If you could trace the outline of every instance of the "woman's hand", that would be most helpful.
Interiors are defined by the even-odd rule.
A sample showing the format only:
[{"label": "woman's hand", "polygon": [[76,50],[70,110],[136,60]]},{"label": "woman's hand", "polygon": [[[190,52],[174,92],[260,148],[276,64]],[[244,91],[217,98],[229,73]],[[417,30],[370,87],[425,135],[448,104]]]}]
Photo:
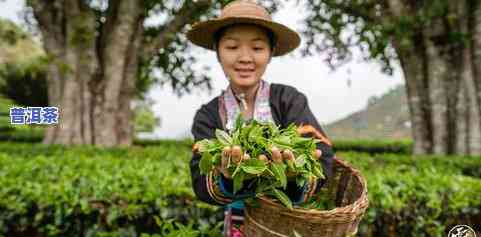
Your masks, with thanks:
[{"label": "woman's hand", "polygon": [[[274,147],[271,149],[272,155],[272,160],[275,162],[280,163],[286,161],[294,161],[295,159],[294,155],[292,151],[288,149],[284,149],[281,153],[280,150],[278,148]],[[318,149],[317,149],[313,151],[312,156],[317,160],[321,157],[322,153],[322,151]]]},{"label": "woman's hand", "polygon": [[248,154],[244,154],[240,146],[236,145],[232,147],[233,148],[229,147],[228,146],[224,147],[221,158],[221,165],[216,168],[220,171],[219,172],[223,174],[225,178],[227,178],[231,179],[231,175],[229,174],[228,169],[227,169],[230,163],[231,162],[235,164],[238,164],[244,160],[250,159],[249,155]]},{"label": "woman's hand", "polygon": [[[295,157],[292,151],[288,149],[284,149],[281,153],[278,148],[274,147],[271,150],[272,154],[272,158],[273,162],[278,163],[286,163],[289,167],[286,174],[289,177],[295,176],[295,172],[293,174],[294,168]],[[322,153],[322,151],[318,149],[317,149],[313,151],[312,156],[317,160],[321,157]]]}]

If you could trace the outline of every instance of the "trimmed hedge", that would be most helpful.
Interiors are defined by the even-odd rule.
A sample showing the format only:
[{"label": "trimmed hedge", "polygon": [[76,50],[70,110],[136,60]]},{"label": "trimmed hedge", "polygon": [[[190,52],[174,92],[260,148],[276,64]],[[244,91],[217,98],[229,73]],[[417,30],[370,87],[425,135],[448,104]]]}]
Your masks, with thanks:
[{"label": "trimmed hedge", "polygon": [[[411,140],[333,140],[333,150],[336,152],[357,152],[373,154],[381,154],[385,153],[398,154],[402,154],[407,155],[412,153],[412,145],[413,145]],[[163,144],[175,143],[184,146],[191,147],[193,143],[193,139],[175,140],[148,140],[136,139],[134,142],[135,145],[146,146],[165,145]]]},{"label": "trimmed hedge", "polygon": [[[412,140],[333,140],[333,150],[337,152],[358,152],[374,154],[384,153],[403,154],[407,155],[412,153]],[[183,146],[191,147],[193,143],[193,139],[175,140],[148,140],[136,139],[134,142],[135,145],[146,146],[151,146],[168,144],[173,142]]]},{"label": "trimmed hedge", "polygon": [[219,226],[211,231],[221,218],[221,214],[216,208],[197,201],[192,193],[188,168],[188,160],[190,156],[190,149],[180,149],[174,144],[160,147],[100,149],[86,146],[67,148],[60,146],[52,146],[6,143],[1,143],[0,152],[0,235],[13,236],[17,235],[40,236],[135,236],[141,233],[149,234],[164,233],[163,236],[188,230],[208,236],[216,236],[220,233]]},{"label": "trimmed hedge", "polygon": [[37,143],[42,141],[44,130],[45,129],[39,126],[33,127],[28,127],[31,125],[10,125],[9,119],[4,123],[0,123],[0,141],[5,142],[16,142],[33,143]]},{"label": "trimmed hedge", "polygon": [[[62,146],[45,146],[38,144],[0,143],[0,236],[194,236],[220,236],[222,213],[218,208],[201,203],[192,193],[188,165],[191,153],[189,142],[178,144],[172,140],[141,147],[102,149],[85,146],[67,148]],[[481,157],[429,156],[413,156],[389,154],[372,155],[367,153],[338,152],[337,156],[349,162],[355,167],[361,170],[368,183],[370,206],[359,228],[360,236],[445,236],[450,227],[456,224],[467,224],[479,230],[481,221]]]},{"label": "trimmed hedge", "polygon": [[383,153],[406,154],[412,154],[412,140],[333,140],[333,147],[334,151],[339,152],[344,152],[348,151],[355,152],[360,152],[374,154]]},{"label": "trimmed hedge", "polygon": [[350,162],[352,166],[359,169],[367,181],[370,206],[361,225],[361,234],[368,236],[446,236],[449,228],[457,224],[466,224],[480,231],[481,215],[481,157],[439,156],[403,156],[390,154],[376,155],[349,152],[351,153],[337,153],[338,156]]},{"label": "trimmed hedge", "polygon": [[[333,140],[333,149],[337,152],[346,152],[350,151],[355,152],[361,152],[373,154],[385,153],[402,154],[406,155],[412,153],[412,140]],[[42,141],[43,135],[42,131],[37,131],[33,134],[26,130],[17,130],[19,129],[12,130],[12,127],[5,127],[9,131],[0,132],[0,141],[2,141],[32,143],[37,143]],[[172,139],[153,140],[143,139],[134,139],[133,145],[145,147],[148,146],[159,146],[171,144],[175,144],[187,147],[191,147],[193,143],[193,139],[174,140]]]}]

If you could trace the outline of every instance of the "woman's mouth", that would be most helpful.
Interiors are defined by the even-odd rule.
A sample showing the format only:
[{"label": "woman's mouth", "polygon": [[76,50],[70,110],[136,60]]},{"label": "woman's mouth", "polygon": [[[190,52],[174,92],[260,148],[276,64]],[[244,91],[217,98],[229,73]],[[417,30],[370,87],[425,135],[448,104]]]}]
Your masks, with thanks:
[{"label": "woman's mouth", "polygon": [[255,70],[253,69],[235,69],[235,70],[239,75],[241,77],[249,77],[253,74]]}]

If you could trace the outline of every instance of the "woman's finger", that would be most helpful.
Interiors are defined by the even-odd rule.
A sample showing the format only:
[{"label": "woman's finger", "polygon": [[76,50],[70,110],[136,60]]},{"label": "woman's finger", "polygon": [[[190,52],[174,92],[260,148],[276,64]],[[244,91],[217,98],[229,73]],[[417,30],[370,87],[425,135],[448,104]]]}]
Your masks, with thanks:
[{"label": "woman's finger", "polygon": [[266,155],[262,154],[260,155],[259,155],[258,159],[264,162],[265,163],[269,162],[268,161],[268,159]]},{"label": "woman's finger", "polygon": [[227,146],[223,148],[222,155],[221,164],[222,168],[227,168],[228,162],[228,160],[231,156],[231,151],[232,149],[228,146]]},{"label": "woman's finger", "polygon": [[225,157],[229,157],[231,154],[231,148],[228,146],[227,146],[223,148],[222,156]]},{"label": "woman's finger", "polygon": [[226,169],[228,165],[228,158],[230,158],[226,156],[222,156],[221,161],[221,163],[220,168],[222,169]]},{"label": "woman's finger", "polygon": [[292,160],[290,161],[294,160],[294,154],[289,149],[285,149],[282,153],[283,159],[287,161],[288,160]]},{"label": "woman's finger", "polygon": [[221,171],[225,177],[227,172],[227,168],[229,164],[229,160],[231,156],[231,148],[227,146],[225,147],[224,147],[222,152],[221,159],[221,163],[219,169],[220,173]]},{"label": "woman's finger", "polygon": [[322,151],[318,149],[314,150],[312,153],[313,157],[317,160],[322,156]]},{"label": "woman's finger", "polygon": [[250,155],[246,153],[245,153],[243,157],[242,156],[242,161],[244,161],[250,159]]},{"label": "woman's finger", "polygon": [[236,164],[237,164],[242,161],[243,153],[242,155],[242,150],[240,146],[236,145],[237,146],[233,146],[232,151],[231,149],[232,161]]},{"label": "woman's finger", "polygon": [[286,174],[287,177],[295,177],[297,174],[296,173],[291,171],[287,171]]},{"label": "woman's finger", "polygon": [[282,158],[281,153],[277,147],[272,147],[271,149],[272,155],[272,159],[274,163],[280,163],[282,162]]}]

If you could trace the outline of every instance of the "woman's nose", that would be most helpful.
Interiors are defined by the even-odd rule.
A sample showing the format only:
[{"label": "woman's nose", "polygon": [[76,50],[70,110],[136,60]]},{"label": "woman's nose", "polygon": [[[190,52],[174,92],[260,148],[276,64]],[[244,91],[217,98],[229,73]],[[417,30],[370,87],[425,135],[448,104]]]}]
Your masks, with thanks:
[{"label": "woman's nose", "polygon": [[242,47],[240,51],[239,60],[240,62],[247,63],[252,62],[253,60],[252,52],[246,47]]}]

